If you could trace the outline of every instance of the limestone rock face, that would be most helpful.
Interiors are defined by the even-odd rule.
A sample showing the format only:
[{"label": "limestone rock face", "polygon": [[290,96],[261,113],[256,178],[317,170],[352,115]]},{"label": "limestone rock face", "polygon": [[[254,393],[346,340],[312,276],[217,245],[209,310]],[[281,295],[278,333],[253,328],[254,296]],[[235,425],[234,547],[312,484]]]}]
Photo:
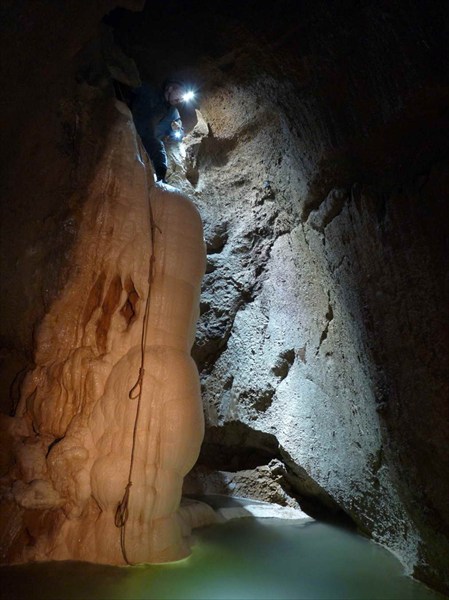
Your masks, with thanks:
[{"label": "limestone rock face", "polygon": [[199,466],[192,470],[184,481],[183,489],[185,494],[202,495],[213,494],[230,495],[243,498],[256,498],[263,501],[297,509],[301,508],[296,499],[285,491],[287,474],[283,463],[275,459],[267,465],[263,465],[252,470],[245,470],[234,472],[218,471]]},{"label": "limestone rock face", "polygon": [[[447,272],[447,201],[449,121],[447,111],[449,74],[445,58],[447,2],[435,1],[431,17],[423,4],[415,1],[375,4],[369,2],[303,3],[286,0],[280,8],[268,4],[227,2],[226,7],[186,6],[194,30],[182,49],[187,79],[198,84],[200,94],[198,127],[186,141],[185,189],[194,194],[205,224],[208,262],[201,301],[201,315],[194,355],[200,367],[206,418],[205,441],[196,472],[189,475],[189,488],[234,492],[244,472],[246,492],[258,498],[260,472],[274,460],[282,461],[298,497],[343,509],[361,529],[400,555],[408,571],[434,585],[449,586],[447,563],[449,544],[447,329],[442,323],[449,300]],[[186,18],[186,12],[166,18],[148,5],[142,19],[130,16],[122,28],[123,42],[142,70],[169,34]],[[172,177],[181,185],[178,167]]]},{"label": "limestone rock face", "polygon": [[[3,508],[13,515],[18,531],[3,543],[2,552],[8,561],[72,559],[115,564],[177,560],[190,552],[185,538],[187,521],[178,513],[183,478],[196,461],[203,435],[203,424],[198,373],[190,354],[195,334],[200,286],[206,263],[201,220],[192,202],[173,189],[150,186],[153,171],[145,164],[128,109],[117,101],[107,144],[84,203],[73,258],[70,278],[42,321],[35,338],[35,367],[26,377],[16,415],[5,424],[15,464],[4,481],[9,501]],[[126,523],[121,530],[115,526],[116,511],[131,477]],[[130,473],[131,454],[134,462]]]}]

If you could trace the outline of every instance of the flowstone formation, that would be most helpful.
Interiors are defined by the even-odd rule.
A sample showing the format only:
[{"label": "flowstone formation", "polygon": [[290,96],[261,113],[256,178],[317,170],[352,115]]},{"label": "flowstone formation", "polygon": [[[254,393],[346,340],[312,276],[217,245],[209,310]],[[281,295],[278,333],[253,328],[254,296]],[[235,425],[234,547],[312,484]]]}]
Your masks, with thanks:
[{"label": "flowstone formation", "polygon": [[[57,300],[51,305],[35,336],[35,368],[26,376],[15,418],[3,417],[3,428],[7,433],[9,460],[13,465],[3,482],[1,553],[4,561],[17,562],[33,560],[70,559],[113,564],[172,561],[189,554],[188,537],[191,521],[200,518],[191,506],[179,509],[183,478],[197,459],[204,431],[198,371],[190,355],[195,333],[200,286],[205,267],[205,255],[201,219],[192,202],[174,190],[153,185],[151,169],[145,163],[128,108],[116,100],[106,145],[84,202],[69,277]],[[121,523],[116,511],[121,501],[123,510]]]}]

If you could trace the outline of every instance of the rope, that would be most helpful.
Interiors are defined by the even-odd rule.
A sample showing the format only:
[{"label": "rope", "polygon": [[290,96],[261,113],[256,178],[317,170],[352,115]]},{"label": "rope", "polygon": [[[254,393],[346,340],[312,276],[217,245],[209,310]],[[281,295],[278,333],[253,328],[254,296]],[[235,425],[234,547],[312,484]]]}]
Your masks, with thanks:
[{"label": "rope", "polygon": [[154,275],[155,253],[155,233],[156,229],[160,230],[155,223],[150,198],[149,201],[149,208],[151,239],[151,255],[149,263],[148,284],[148,291],[143,319],[140,347],[140,363],[139,374],[136,382],[130,390],[127,397],[132,400],[137,399],[137,406],[133,429],[132,444],[128,480],[123,497],[116,510],[115,517],[115,526],[120,529],[120,542],[122,554],[125,561],[128,565],[132,564],[128,559],[126,551],[126,525],[129,515],[129,502],[130,492],[132,485],[132,475],[134,463],[136,445],[137,427],[139,418],[145,371],[144,367],[145,357],[145,344],[147,333],[151,291]]}]

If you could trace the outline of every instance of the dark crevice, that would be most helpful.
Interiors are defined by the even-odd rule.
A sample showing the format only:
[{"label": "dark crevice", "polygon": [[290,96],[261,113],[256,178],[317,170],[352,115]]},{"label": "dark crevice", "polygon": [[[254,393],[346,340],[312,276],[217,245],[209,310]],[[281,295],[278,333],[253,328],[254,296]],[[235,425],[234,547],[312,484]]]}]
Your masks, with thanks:
[{"label": "dark crevice", "polygon": [[228,240],[227,223],[223,223],[216,226],[210,234],[206,236],[206,249],[208,255],[217,254],[222,252]]},{"label": "dark crevice", "polygon": [[22,389],[22,384],[30,368],[27,364],[27,366],[18,371],[11,383],[9,387],[9,397],[11,402],[10,417],[14,415],[17,409],[18,404],[20,400]]},{"label": "dark crevice", "polygon": [[214,426],[207,429],[205,437],[198,462],[199,466],[218,471],[234,473],[247,470],[253,470],[258,467],[267,466],[274,460],[280,461],[285,468],[284,477],[276,480],[288,495],[298,501],[302,509],[313,517],[355,527],[353,520],[327,493],[324,489],[315,482],[302,467],[298,465],[282,447],[274,435],[255,430],[242,422],[232,421],[220,426]]},{"label": "dark crevice", "polygon": [[270,384],[264,389],[246,389],[239,394],[238,399],[239,404],[245,405],[250,409],[256,410],[259,413],[266,412],[272,404],[276,391]]},{"label": "dark crevice", "polygon": [[51,442],[47,449],[46,458],[48,457],[51,451],[57,444],[63,440],[65,436],[61,436],[63,437],[57,438]]},{"label": "dark crevice", "polygon": [[295,359],[295,349],[290,349],[284,351],[280,354],[276,363],[272,368],[273,373],[278,377],[279,377],[281,381],[286,378]]},{"label": "dark crevice", "polygon": [[322,344],[327,338],[330,324],[332,321],[334,317],[333,309],[332,306],[330,302],[330,294],[328,291],[328,308],[327,312],[325,316],[326,320],[326,324],[324,329],[321,334],[317,350],[316,351],[316,355],[318,355],[320,349]]},{"label": "dark crevice", "polygon": [[216,470],[231,472],[235,472],[254,469],[259,466],[267,465],[273,458],[276,458],[276,454],[261,448],[249,447],[241,447],[233,445],[224,445],[204,442],[198,462],[198,464],[203,465]]},{"label": "dark crevice", "polygon": [[124,287],[127,293],[127,297],[125,302],[120,311],[122,315],[127,323],[128,329],[136,319],[137,307],[138,302],[140,298],[135,288],[132,280],[128,277],[125,283]]},{"label": "dark crevice", "polygon": [[280,458],[278,441],[274,435],[255,430],[240,421],[230,421],[221,426],[212,426],[207,429],[198,462],[210,468],[234,472],[246,469],[252,469],[265,464],[275,458]]},{"label": "dark crevice", "polygon": [[341,213],[350,196],[346,189],[338,189],[338,188],[331,191],[319,204],[316,208],[312,208],[304,211],[303,216],[304,220],[307,220],[311,227],[319,232],[323,233],[328,225]]}]

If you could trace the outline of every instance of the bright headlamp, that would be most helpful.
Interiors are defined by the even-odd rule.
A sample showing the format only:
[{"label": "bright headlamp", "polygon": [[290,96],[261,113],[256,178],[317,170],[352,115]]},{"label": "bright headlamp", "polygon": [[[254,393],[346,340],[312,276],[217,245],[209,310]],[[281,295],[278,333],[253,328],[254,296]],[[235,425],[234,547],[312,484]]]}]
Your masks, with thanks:
[{"label": "bright headlamp", "polygon": [[182,96],[182,99],[184,102],[188,102],[194,99],[196,93],[191,90],[189,90]]}]

